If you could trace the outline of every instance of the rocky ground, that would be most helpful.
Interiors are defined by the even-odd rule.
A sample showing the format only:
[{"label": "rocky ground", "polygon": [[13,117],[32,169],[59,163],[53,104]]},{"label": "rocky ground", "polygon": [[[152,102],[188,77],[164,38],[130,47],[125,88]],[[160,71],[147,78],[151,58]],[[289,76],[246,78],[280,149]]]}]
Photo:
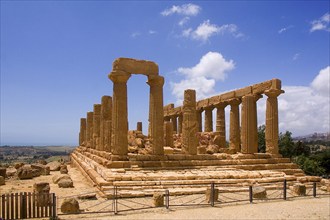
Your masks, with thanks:
[{"label": "rocky ground", "polygon": [[[117,215],[106,213],[90,213],[93,212],[112,210],[112,201],[105,199],[98,195],[95,187],[82,175],[78,169],[67,165],[68,174],[73,183],[73,187],[64,188],[60,187],[58,183],[54,183],[54,179],[59,176],[61,171],[50,171],[49,175],[43,175],[37,176],[31,179],[19,179],[14,176],[6,179],[5,184],[0,186],[0,194],[23,192],[33,192],[33,184],[40,182],[48,182],[50,187],[50,192],[55,193],[58,199],[57,204],[60,219],[76,219],[80,218],[93,219],[186,219],[277,219],[330,219],[330,196],[324,196],[317,198],[306,197],[291,199],[287,201],[280,200],[274,201],[256,201],[253,205],[246,202],[239,204],[218,204],[214,207],[207,206],[201,207],[185,207],[181,206],[177,207],[173,206],[167,211],[164,207],[134,211],[121,212]],[[87,195],[92,196],[92,199],[85,200],[79,199],[81,214],[62,215],[60,208],[65,198],[75,198],[79,195]],[[152,205],[152,198],[143,199]]]}]

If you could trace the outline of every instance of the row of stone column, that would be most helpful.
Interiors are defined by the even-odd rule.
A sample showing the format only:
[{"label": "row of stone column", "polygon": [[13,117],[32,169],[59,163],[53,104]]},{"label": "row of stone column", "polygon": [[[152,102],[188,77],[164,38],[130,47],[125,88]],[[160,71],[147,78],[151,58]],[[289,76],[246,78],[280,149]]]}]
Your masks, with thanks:
[{"label": "row of stone column", "polygon": [[[212,112],[215,107],[217,109],[216,116],[216,131],[219,136],[219,143],[216,143],[221,147],[226,147],[225,109],[226,105],[230,105],[230,117],[229,140],[229,147],[231,152],[254,153],[258,152],[257,108],[256,102],[263,96],[259,94],[252,94],[241,97],[243,98],[234,98],[215,105],[196,110],[196,123],[198,132],[202,132],[202,112],[204,111],[205,115],[204,120],[204,132],[213,132],[213,117]],[[284,91],[276,89],[271,89],[264,92],[264,94],[268,96],[266,108],[266,129],[265,133],[266,143],[266,153],[278,154],[278,104],[277,97]],[[169,117],[165,117],[165,121],[169,121],[172,122],[173,130],[174,133],[182,133],[183,139],[186,137],[182,130],[184,119],[184,109],[183,114]],[[241,103],[241,122],[240,119],[240,115],[239,106]],[[177,118],[179,119],[177,125]]]},{"label": "row of stone column", "polygon": [[112,129],[111,127],[112,123],[111,119],[112,111],[112,96],[103,96],[101,100],[101,104],[95,104],[92,112],[88,112],[86,118],[81,118],[80,122],[79,145],[98,150],[104,151],[111,152],[111,137]]}]

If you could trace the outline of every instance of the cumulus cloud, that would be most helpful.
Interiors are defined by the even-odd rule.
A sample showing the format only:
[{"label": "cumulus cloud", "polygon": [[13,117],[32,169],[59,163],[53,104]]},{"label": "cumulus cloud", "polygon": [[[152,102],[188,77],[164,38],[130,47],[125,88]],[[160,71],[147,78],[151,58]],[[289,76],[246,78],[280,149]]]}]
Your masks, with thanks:
[{"label": "cumulus cloud", "polygon": [[181,19],[178,23],[179,26],[182,26],[186,24],[190,19],[190,17],[185,17]]},{"label": "cumulus cloud", "polygon": [[330,32],[330,26],[329,28],[330,18],[330,13],[328,12],[318,19],[312,21],[311,24],[310,32],[319,31],[325,31]]},{"label": "cumulus cloud", "polygon": [[184,90],[189,89],[195,89],[196,91],[197,99],[205,98],[211,95],[215,92],[214,88],[216,81],[224,81],[226,78],[228,73],[235,68],[235,64],[233,60],[226,60],[220,53],[216,52],[209,52],[200,59],[199,63],[194,66],[189,68],[181,67],[177,69],[177,72],[182,75],[184,79],[177,83],[171,82],[172,89],[172,93],[177,99],[177,104],[182,104]]},{"label": "cumulus cloud", "polygon": [[201,7],[197,5],[189,3],[190,4],[184,4],[180,6],[174,5],[172,7],[161,12],[161,15],[166,16],[172,15],[173,14],[177,14],[187,16],[196,16],[201,11]]},{"label": "cumulus cloud", "polygon": [[215,25],[217,24],[211,24],[209,20],[207,20],[202,23],[194,30],[192,28],[186,29],[182,31],[182,36],[196,40],[199,40],[204,42],[208,40],[211,36],[213,36],[217,34],[222,34],[229,33],[238,38],[244,36],[243,34],[238,31],[238,27],[234,24],[227,24],[220,26]]},{"label": "cumulus cloud", "polygon": [[[283,86],[284,94],[282,94],[278,97],[279,119],[279,129],[283,132],[287,130],[292,131],[294,136],[304,135],[316,132],[330,132],[330,99],[329,95],[330,91],[329,87],[330,81],[329,79],[330,75],[330,67],[328,66],[320,71],[309,86]],[[266,97],[258,101],[258,125],[265,124]]]}]

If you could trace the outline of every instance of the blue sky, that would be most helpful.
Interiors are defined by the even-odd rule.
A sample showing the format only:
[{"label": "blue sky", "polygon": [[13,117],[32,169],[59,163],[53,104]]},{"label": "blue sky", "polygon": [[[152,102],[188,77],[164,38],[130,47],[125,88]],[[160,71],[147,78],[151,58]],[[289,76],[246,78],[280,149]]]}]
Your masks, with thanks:
[{"label": "blue sky", "polygon": [[[279,97],[279,118],[281,131],[290,130],[294,136],[318,132],[329,132],[329,74],[330,28],[329,1],[172,1],[1,1],[1,135],[0,144],[37,145],[77,145],[80,119],[93,109],[93,104],[100,103],[102,95],[112,95],[112,82],[106,77],[112,68],[112,62],[119,57],[126,57],[150,60],[158,63],[161,75],[165,76],[164,95],[164,104],[173,103],[179,104],[185,88],[196,89],[198,98],[202,98],[217,94],[274,78],[279,78],[286,93]],[[128,82],[129,120],[130,129],[135,129],[137,121],[142,121],[146,132],[147,125],[149,90],[145,76],[133,75]],[[258,124],[264,124],[265,106],[265,97],[258,102]]]}]

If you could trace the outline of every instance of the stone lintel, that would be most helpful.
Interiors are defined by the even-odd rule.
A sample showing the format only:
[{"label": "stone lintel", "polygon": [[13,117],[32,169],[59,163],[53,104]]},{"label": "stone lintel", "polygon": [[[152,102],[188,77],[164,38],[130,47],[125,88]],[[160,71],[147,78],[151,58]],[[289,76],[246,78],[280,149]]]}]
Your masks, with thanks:
[{"label": "stone lintel", "polygon": [[281,90],[281,80],[277,79],[273,79],[271,80],[272,84],[271,88],[274,89]]},{"label": "stone lintel", "polygon": [[229,91],[231,92],[224,93],[220,95],[221,97],[221,101],[225,101],[229,99],[235,98],[235,91]]},{"label": "stone lintel", "polygon": [[166,111],[167,111],[174,108],[174,104],[173,103],[169,103],[171,104],[166,105],[163,107],[165,112]]},{"label": "stone lintel", "polygon": [[117,58],[113,63],[113,70],[120,70],[124,71],[128,73],[135,74],[141,74],[150,76],[151,75],[158,75],[159,73],[159,69],[157,64],[151,61],[144,60],[140,60],[129,58]]},{"label": "stone lintel", "polygon": [[209,98],[209,102],[208,105],[213,105],[213,106],[219,103],[220,103],[220,96],[218,95],[216,96],[214,96]]},{"label": "stone lintel", "polygon": [[249,87],[240,88],[242,89],[235,90],[235,96],[238,97],[242,97],[244,96],[252,93],[252,86],[247,86]]},{"label": "stone lintel", "polygon": [[205,107],[209,105],[209,99],[203,99],[205,100],[201,100],[196,103],[197,110],[198,109],[200,109]]}]

